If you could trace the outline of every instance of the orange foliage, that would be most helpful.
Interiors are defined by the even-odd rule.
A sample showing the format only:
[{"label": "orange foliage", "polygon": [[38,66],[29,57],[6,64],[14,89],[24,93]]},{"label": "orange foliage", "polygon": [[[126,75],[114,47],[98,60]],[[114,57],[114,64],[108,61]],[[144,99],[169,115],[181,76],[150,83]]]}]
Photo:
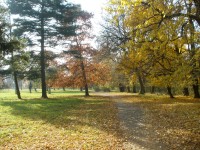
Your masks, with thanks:
[{"label": "orange foliage", "polygon": [[[66,71],[59,71],[56,77],[54,84],[55,87],[84,87],[83,75],[82,72],[80,62],[79,60],[70,60],[67,64],[69,65],[67,66],[68,70]],[[110,74],[110,70],[108,66],[106,65],[107,64],[84,61],[85,69],[85,71],[87,75],[87,82],[89,86],[96,85],[105,85],[111,79]]]}]

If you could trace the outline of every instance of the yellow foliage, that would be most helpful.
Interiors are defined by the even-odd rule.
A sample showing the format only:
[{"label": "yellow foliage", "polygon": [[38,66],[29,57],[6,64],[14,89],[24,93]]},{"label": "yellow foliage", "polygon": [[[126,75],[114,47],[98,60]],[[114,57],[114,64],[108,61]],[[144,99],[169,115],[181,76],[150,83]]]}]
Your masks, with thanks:
[{"label": "yellow foliage", "polygon": [[[156,0],[110,0],[110,4],[114,4],[111,8],[117,8],[113,14],[115,16],[125,15],[125,26],[132,40],[127,41],[122,47],[127,50],[122,57],[120,63],[121,69],[125,72],[130,74],[130,80],[134,74],[138,71],[148,75],[148,79],[153,85],[166,86],[175,86],[179,85],[181,87],[188,86],[192,84],[194,76],[192,73],[194,71],[196,72],[195,76],[198,76],[198,70],[200,70],[200,54],[197,49],[190,50],[191,48],[191,43],[199,44],[199,39],[200,33],[194,30],[194,33],[191,33],[192,27],[188,22],[185,16],[181,16],[174,18],[170,19],[166,19],[168,16],[185,8],[184,5],[174,6],[172,1]],[[192,7],[191,13],[194,13],[194,9]]]}]

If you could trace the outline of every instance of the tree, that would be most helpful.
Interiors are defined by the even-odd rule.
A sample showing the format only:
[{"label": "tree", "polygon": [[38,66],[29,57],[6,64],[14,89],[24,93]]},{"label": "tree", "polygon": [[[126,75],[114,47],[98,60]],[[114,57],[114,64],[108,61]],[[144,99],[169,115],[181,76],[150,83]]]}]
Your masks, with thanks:
[{"label": "tree", "polygon": [[[55,78],[52,79],[54,80],[50,80],[53,87],[57,87],[61,88],[65,87],[80,88],[84,88],[85,90],[85,79],[83,76],[83,71],[81,67],[81,63],[79,59],[75,59],[72,57],[69,61],[69,55],[67,55],[68,60],[67,60],[65,65],[61,66],[57,71],[57,74]],[[88,59],[84,59],[83,64],[84,62],[84,71],[87,78],[86,79],[87,85],[88,87],[101,86],[105,85],[108,83],[109,83],[111,77],[110,70],[110,66],[102,62],[96,62],[94,59],[89,61]],[[85,95],[87,94],[86,92]]]},{"label": "tree", "polygon": [[[130,83],[132,81],[131,76],[132,76],[130,72],[125,71],[125,73],[123,72],[126,65],[126,62],[123,66],[121,62],[124,56],[127,52],[128,48],[124,45],[130,40],[129,33],[129,29],[126,27],[125,22],[125,15],[123,14],[116,16],[115,15],[111,13],[112,14],[108,13],[104,19],[104,21],[101,26],[102,26],[102,31],[98,39],[100,55],[99,56],[101,60],[108,60],[110,65],[112,66],[112,82],[111,84],[116,87],[120,85],[122,87],[120,91],[124,91],[125,87],[125,86],[129,87],[129,83],[128,79],[130,79]],[[133,85],[136,82],[132,82]],[[117,64],[121,63],[120,64],[120,65]],[[115,73],[118,72],[117,74]]]},{"label": "tree", "polygon": [[47,86],[49,94],[51,94],[51,89],[55,83],[57,72],[57,68],[55,67],[49,67],[47,70],[47,84],[48,88]]},{"label": "tree", "polygon": [[28,80],[32,80],[35,81],[41,78],[41,71],[40,73],[41,68],[39,64],[41,63],[39,63],[40,61],[40,54],[36,53],[33,52],[35,51],[30,51],[29,54],[30,58],[29,60],[29,64],[26,70],[25,75],[26,73],[26,77]]},{"label": "tree", "polygon": [[[124,47],[128,49],[128,53],[124,53],[125,64],[130,63],[132,58],[138,61],[133,61],[131,67],[125,67],[129,70],[133,69],[133,66],[140,68],[141,72],[144,73],[148,67],[148,77],[149,81],[157,81],[155,83],[165,84],[171,97],[173,97],[170,91],[171,86],[180,85],[187,86],[193,84],[194,97],[199,97],[198,90],[198,79],[199,75],[198,70],[199,66],[198,62],[199,58],[197,51],[199,42],[197,39],[199,29],[196,25],[198,24],[199,16],[197,15],[200,11],[199,7],[199,2],[195,1],[181,1],[162,0],[164,1],[152,0],[143,1],[139,0],[135,1],[121,0],[113,0],[109,2],[113,5],[108,6],[108,11],[114,15],[114,19],[121,15],[125,15],[125,25],[129,30],[129,37],[131,37]],[[193,83],[190,81],[193,80]]]},{"label": "tree", "polygon": [[90,20],[92,16],[92,14],[86,13],[82,14],[84,15],[79,21],[77,24],[79,26],[76,31],[76,36],[74,37],[72,37],[71,43],[68,51],[65,52],[75,57],[73,58],[79,61],[78,62],[78,63],[81,69],[83,82],[85,90],[85,96],[89,96],[89,92],[88,87],[87,77],[85,69],[85,59],[87,56],[88,58],[90,54],[88,53],[92,52],[92,48],[91,47],[86,41],[87,37],[89,40],[91,37],[90,31],[91,27],[91,22]]},{"label": "tree", "polygon": [[76,31],[77,36],[71,38],[71,43],[67,51],[64,51],[64,54],[61,55],[65,57],[66,64],[58,71],[56,86],[63,87],[76,87],[83,88],[84,86],[85,92],[85,96],[89,96],[89,92],[88,88],[89,86],[98,85],[102,85],[106,83],[108,79],[109,74],[109,70],[107,66],[105,64],[101,63],[96,60],[97,54],[97,50],[96,50],[87,42],[94,37],[91,34],[91,24],[90,19],[92,16],[91,14],[85,13],[85,17],[82,18],[78,23],[79,28]]},{"label": "tree", "polygon": [[[63,0],[29,0],[25,1],[21,0],[9,0],[9,7],[12,14],[17,14],[20,16],[15,19],[15,23],[16,27],[15,34],[19,36],[23,35],[24,36],[29,38],[33,43],[39,41],[41,50],[40,51],[40,59],[42,87],[42,98],[47,98],[46,90],[45,63],[45,47],[50,46],[47,43],[48,40],[53,39],[59,39],[64,36],[66,37],[70,36],[75,35],[76,26],[73,25],[82,14],[82,12],[79,5],[75,5],[67,3]],[[31,40],[30,34],[30,32],[33,36]],[[37,41],[34,39],[38,39]]]},{"label": "tree", "polygon": [[[21,99],[21,97],[18,84],[17,75],[17,71],[19,71],[21,67],[21,65],[16,65],[18,64],[22,64],[23,59],[24,60],[26,61],[27,59],[23,56],[25,55],[15,55],[17,52],[18,54],[22,52],[23,54],[23,51],[21,50],[23,46],[22,41],[12,36],[11,35],[11,26],[9,20],[8,21],[9,15],[7,9],[6,9],[1,6],[0,5],[0,10],[1,16],[0,21],[1,19],[0,26],[0,50],[1,56],[0,56],[3,63],[3,65],[9,65],[9,67],[8,69],[3,71],[4,73],[5,74],[12,73],[14,78],[15,86],[16,93],[19,99]],[[6,58],[3,56],[7,55],[7,57]],[[17,56],[17,61],[16,59]]]}]

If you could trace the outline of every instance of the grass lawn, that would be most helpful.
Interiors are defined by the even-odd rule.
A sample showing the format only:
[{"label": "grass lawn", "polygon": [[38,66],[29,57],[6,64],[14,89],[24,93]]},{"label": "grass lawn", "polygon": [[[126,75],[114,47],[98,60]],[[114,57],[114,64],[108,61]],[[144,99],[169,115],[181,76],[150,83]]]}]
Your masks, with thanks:
[{"label": "grass lawn", "polygon": [[117,110],[113,102],[109,100],[109,98],[94,96],[87,98],[83,97],[84,93],[73,90],[64,92],[62,91],[53,91],[48,100],[40,99],[42,93],[29,93],[28,90],[22,91],[22,96],[23,100],[17,100],[13,90],[4,90],[0,92],[0,149],[76,149],[113,149],[121,147],[121,143],[119,127],[119,123],[116,114],[117,114]]},{"label": "grass lawn", "polygon": [[89,97],[83,97],[84,93],[74,90],[63,91],[61,90],[52,91],[48,100],[40,99],[41,95],[41,91],[37,92],[29,93],[28,90],[23,90],[21,95],[22,95],[23,100],[18,100],[13,90],[4,90],[0,92],[0,149],[4,150],[5,149],[30,149],[34,150],[41,149],[86,149],[84,150],[93,149],[122,149],[123,141],[122,133],[117,115],[118,111],[112,98],[122,99],[131,105],[138,105],[144,112],[144,119],[147,130],[151,131],[155,134],[151,138],[158,142],[164,143],[166,149],[187,150],[200,149],[200,100],[187,97],[178,97],[174,99],[170,99],[166,96],[150,95],[146,94],[145,96],[122,93],[117,93],[103,94],[111,97],[98,96],[94,94]]}]

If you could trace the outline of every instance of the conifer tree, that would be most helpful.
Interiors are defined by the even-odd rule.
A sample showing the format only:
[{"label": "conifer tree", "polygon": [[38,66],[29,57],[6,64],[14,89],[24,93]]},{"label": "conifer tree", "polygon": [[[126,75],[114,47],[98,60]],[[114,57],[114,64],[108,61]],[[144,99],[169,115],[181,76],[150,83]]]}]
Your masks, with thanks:
[{"label": "conifer tree", "polygon": [[[11,14],[19,15],[15,21],[16,28],[15,35],[19,36],[23,36],[30,39],[33,44],[39,44],[41,49],[40,50],[40,64],[41,70],[42,92],[42,98],[47,98],[45,76],[45,47],[51,46],[49,41],[53,39],[54,40],[63,39],[61,38],[75,35],[76,28],[75,23],[78,18],[82,17],[84,13],[81,10],[80,5],[76,5],[68,3],[63,0],[10,0],[8,1]],[[32,37],[31,39],[30,34]]]}]

